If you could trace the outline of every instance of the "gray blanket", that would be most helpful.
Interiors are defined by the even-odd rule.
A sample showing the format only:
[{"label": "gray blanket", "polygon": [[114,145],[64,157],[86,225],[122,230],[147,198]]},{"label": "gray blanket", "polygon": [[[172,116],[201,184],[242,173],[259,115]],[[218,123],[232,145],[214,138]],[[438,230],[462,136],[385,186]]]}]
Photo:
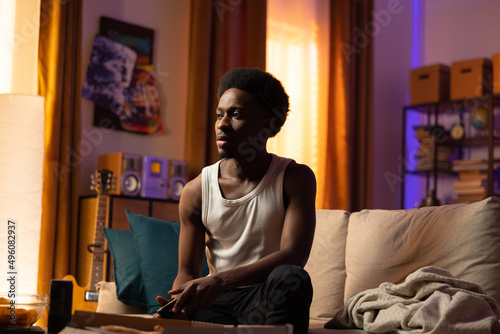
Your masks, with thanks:
[{"label": "gray blanket", "polygon": [[440,334],[453,333],[500,333],[500,307],[497,301],[484,293],[482,289],[476,284],[456,279],[447,271],[439,268],[431,267],[424,267],[409,275],[402,284],[384,283],[377,288],[364,291],[357,294],[348,299],[342,309],[326,324],[324,328],[350,329],[359,328],[371,333],[436,333]]}]

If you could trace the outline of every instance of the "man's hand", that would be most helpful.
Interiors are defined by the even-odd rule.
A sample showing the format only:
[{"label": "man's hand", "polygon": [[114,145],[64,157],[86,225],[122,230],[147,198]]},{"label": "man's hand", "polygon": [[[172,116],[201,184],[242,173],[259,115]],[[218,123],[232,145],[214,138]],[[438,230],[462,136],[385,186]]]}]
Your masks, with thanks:
[{"label": "man's hand", "polygon": [[223,293],[224,289],[222,280],[219,276],[215,275],[213,276],[209,276],[192,280],[180,286],[179,288],[169,291],[169,295],[177,295],[177,301],[172,310],[175,313],[187,306],[193,309],[203,309],[208,307]]},{"label": "man's hand", "polygon": [[[187,310],[182,309],[180,312],[175,312],[171,311],[168,316],[163,316],[157,312],[157,313],[153,315],[153,317],[158,318],[165,318],[181,320],[189,320],[188,318],[189,314],[188,314]],[[165,298],[161,296],[157,296],[156,299],[159,303],[163,306],[167,304],[173,300],[168,300]]]}]

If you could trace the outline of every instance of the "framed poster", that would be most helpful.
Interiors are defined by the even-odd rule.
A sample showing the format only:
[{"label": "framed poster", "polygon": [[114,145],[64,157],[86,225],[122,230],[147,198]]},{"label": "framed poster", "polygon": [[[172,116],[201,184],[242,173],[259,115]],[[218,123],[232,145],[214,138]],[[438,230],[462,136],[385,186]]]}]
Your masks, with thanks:
[{"label": "framed poster", "polygon": [[137,53],[136,65],[151,65],[153,62],[154,31],[150,29],[127,23],[104,16],[100,18],[100,35],[108,38],[114,41],[129,47]]},{"label": "framed poster", "polygon": [[154,30],[103,16],[100,20],[100,36],[131,49],[137,54],[129,85],[124,89],[122,103],[119,108],[110,109],[100,104],[95,103],[93,125],[98,126],[140,133],[152,133],[160,130],[160,109],[159,86],[154,74],[153,63]]},{"label": "framed poster", "polygon": [[121,111],[125,102],[125,92],[130,86],[135,66],[137,56],[136,52],[122,44],[113,41],[100,35],[96,35],[94,39],[93,45],[86,76],[82,88],[82,97],[86,98],[102,108],[118,115]]}]

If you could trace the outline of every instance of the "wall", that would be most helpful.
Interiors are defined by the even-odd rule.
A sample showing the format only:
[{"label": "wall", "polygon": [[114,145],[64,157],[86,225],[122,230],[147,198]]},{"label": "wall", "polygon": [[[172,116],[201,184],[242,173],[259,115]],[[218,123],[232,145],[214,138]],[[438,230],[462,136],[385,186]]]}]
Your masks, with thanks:
[{"label": "wall", "polygon": [[[497,17],[500,12],[500,2],[495,0],[375,0],[375,13],[397,3],[402,9],[374,39],[374,65],[375,69],[374,92],[375,133],[374,138],[375,153],[374,164],[374,208],[398,208],[400,195],[399,187],[401,181],[412,183],[409,177],[404,180],[400,178],[401,155],[402,117],[401,112],[403,105],[408,104],[409,80],[409,69],[414,65],[424,66],[439,63],[450,64],[455,61],[484,57],[491,58],[491,54],[500,53],[500,22]],[[418,202],[424,196],[422,182],[414,184],[413,198]],[[444,182],[438,190],[438,195],[450,200],[445,194],[451,192],[451,183]],[[414,9],[420,10],[420,21],[415,23],[417,30],[412,32],[412,20],[415,14]],[[412,52],[412,45],[420,46]]]},{"label": "wall", "polygon": [[451,62],[475,58],[488,57],[495,53],[500,53],[500,21],[497,17],[500,13],[500,2],[496,0],[424,0],[425,12],[425,23],[422,28],[423,34],[423,64],[430,64],[441,62],[451,64]]},{"label": "wall", "polygon": [[91,175],[97,167],[97,159],[98,155],[116,152],[121,152],[150,155],[182,160],[184,156],[185,113],[187,97],[189,23],[190,2],[174,0],[149,0],[145,1],[125,0],[83,0],[82,27],[82,64],[81,71],[82,81],[85,76],[88,64],[94,37],[99,30],[99,17],[106,16],[155,30],[155,39],[153,61],[157,78],[160,82],[161,112],[163,131],[159,133],[144,135],[95,127],[92,125],[94,104],[84,99],[81,101],[82,138],[80,166],[81,170],[80,179],[80,194],[93,194],[89,188]]},{"label": "wall", "polygon": [[374,15],[374,25],[380,27],[377,33],[373,33],[374,63],[374,131],[373,146],[374,152],[373,169],[373,208],[380,208],[393,209],[399,207],[400,189],[402,180],[400,170],[401,163],[402,107],[407,104],[407,96],[412,47],[412,2],[405,0],[398,1],[390,0],[375,0]]}]

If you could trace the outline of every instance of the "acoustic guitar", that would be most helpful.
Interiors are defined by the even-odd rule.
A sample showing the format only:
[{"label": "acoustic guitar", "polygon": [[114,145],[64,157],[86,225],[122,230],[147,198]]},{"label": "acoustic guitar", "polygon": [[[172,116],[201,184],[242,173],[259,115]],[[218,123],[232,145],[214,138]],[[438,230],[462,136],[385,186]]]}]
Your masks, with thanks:
[{"label": "acoustic guitar", "polygon": [[72,314],[76,310],[90,311],[95,312],[97,308],[98,296],[97,283],[104,279],[104,257],[106,252],[104,248],[105,242],[103,227],[106,227],[108,200],[107,192],[111,188],[112,180],[112,172],[108,170],[98,170],[91,177],[91,188],[97,192],[97,196],[96,221],[94,237],[94,243],[87,245],[87,249],[92,253],[91,270],[89,282],[87,286],[82,287],[78,285],[74,277],[69,275],[64,277],[65,280],[71,280],[73,284],[73,293]]}]

